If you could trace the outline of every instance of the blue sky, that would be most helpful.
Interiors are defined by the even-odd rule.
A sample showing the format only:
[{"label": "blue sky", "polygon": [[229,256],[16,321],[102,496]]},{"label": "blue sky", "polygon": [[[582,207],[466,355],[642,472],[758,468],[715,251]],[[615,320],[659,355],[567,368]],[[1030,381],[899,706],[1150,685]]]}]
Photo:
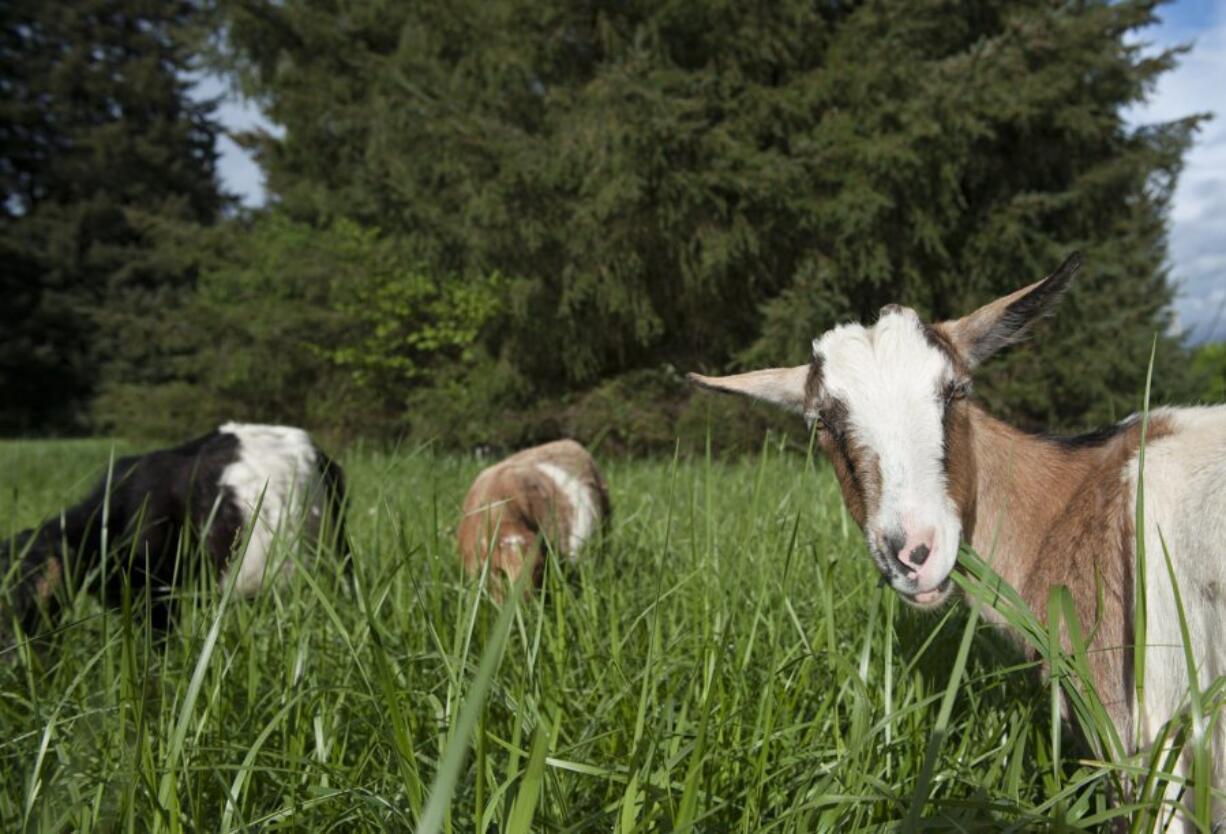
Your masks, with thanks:
[{"label": "blue sky", "polygon": [[[242,204],[248,207],[258,207],[265,203],[265,183],[262,171],[251,155],[242,148],[228,135],[222,135],[218,142],[219,159],[219,171],[223,187],[240,198]],[[223,97],[218,113],[219,119],[227,131],[238,132],[259,128],[278,133],[278,127],[263,116],[262,112],[253,103],[245,101],[227,87],[221,78],[214,76],[206,76],[194,86],[194,93],[198,98]]]},{"label": "blue sky", "polygon": [[[1129,110],[1126,117],[1135,124],[1165,121],[1198,112],[1212,112],[1215,117],[1202,128],[1185,164],[1171,211],[1170,274],[1177,287],[1176,311],[1178,327],[1194,342],[1226,339],[1226,0],[1179,0],[1159,8],[1160,23],[1140,33],[1140,41],[1155,50],[1179,44],[1193,45],[1176,70],[1164,76],[1146,104]],[[220,172],[224,186],[249,206],[261,206],[265,198],[263,174],[250,156],[227,136],[220,139]],[[257,126],[276,131],[255,106],[228,95],[220,110],[221,121],[229,130],[240,131]],[[197,88],[202,96],[227,93],[218,79],[204,79]]]},{"label": "blue sky", "polygon": [[1135,123],[1160,122],[1196,112],[1212,112],[1215,117],[1203,126],[1186,160],[1172,206],[1170,247],[1171,277],[1179,289],[1175,307],[1179,326],[1194,342],[1226,339],[1226,0],[1181,0],[1160,8],[1161,24],[1141,33],[1141,39],[1156,49],[1190,42],[1192,50],[1183,57],[1178,68],[1164,76],[1146,104],[1126,114]]}]

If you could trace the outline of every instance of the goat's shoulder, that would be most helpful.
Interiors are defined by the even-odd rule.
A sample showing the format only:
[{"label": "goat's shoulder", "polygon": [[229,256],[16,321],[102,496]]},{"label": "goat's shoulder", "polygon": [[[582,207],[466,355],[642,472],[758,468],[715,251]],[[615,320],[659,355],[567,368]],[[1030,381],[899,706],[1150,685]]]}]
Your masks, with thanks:
[{"label": "goat's shoulder", "polygon": [[1134,415],[1109,428],[1076,438],[1049,440],[1060,449],[1050,462],[1058,468],[1064,492],[1041,537],[1027,581],[1027,599],[1041,611],[1051,586],[1066,585],[1074,593],[1082,618],[1098,616],[1094,599],[1104,590],[1112,605],[1123,604],[1129,595],[1136,492],[1135,469],[1144,438],[1148,454],[1179,433],[1169,410],[1163,409],[1152,412],[1146,425]]},{"label": "goat's shoulder", "polygon": [[1133,492],[1142,484],[1147,508],[1147,522],[1153,522],[1154,533],[1161,531],[1175,559],[1197,558],[1207,549],[1217,554],[1216,562],[1226,569],[1226,559],[1221,559],[1221,543],[1226,537],[1226,406],[1169,409],[1162,412],[1171,427],[1170,433],[1147,442],[1143,468],[1138,456],[1129,461],[1126,477]]},{"label": "goat's shoulder", "polygon": [[1139,451],[1139,444],[1127,461],[1127,479],[1135,485],[1139,474],[1143,474],[1146,492],[1152,485],[1173,496],[1226,491],[1226,405],[1156,409],[1150,416],[1150,428],[1146,436],[1143,471]]}]

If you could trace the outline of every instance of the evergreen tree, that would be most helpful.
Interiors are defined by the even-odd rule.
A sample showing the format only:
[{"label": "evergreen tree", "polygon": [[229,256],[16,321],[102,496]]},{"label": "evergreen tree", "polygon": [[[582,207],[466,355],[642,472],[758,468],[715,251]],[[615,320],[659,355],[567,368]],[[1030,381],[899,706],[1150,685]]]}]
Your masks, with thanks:
[{"label": "evergreen tree", "polygon": [[87,421],[88,405],[100,382],[110,376],[127,377],[155,368],[146,321],[173,296],[191,287],[184,260],[158,247],[168,223],[212,223],[226,202],[216,183],[214,143],[219,129],[213,118],[214,103],[191,101],[189,74],[193,67],[188,46],[203,15],[197,3],[159,0],[76,0],[72,3],[12,0],[0,8],[0,183],[4,188],[0,219],[0,255],[7,264],[0,335],[0,429],[23,431],[81,428]]},{"label": "evergreen tree", "polygon": [[[935,318],[956,314],[1041,276],[1075,247],[1085,251],[1088,270],[1057,320],[1039,331],[1036,348],[1016,352],[992,370],[982,391],[1004,413],[1035,425],[1097,422],[1134,409],[1154,334],[1164,332],[1171,293],[1164,271],[1166,205],[1196,118],[1133,130],[1120,117],[1178,57],[1174,51],[1147,58],[1131,35],[1153,20],[1155,2],[1088,0],[1054,5],[1040,0],[732,3],[710,0],[679,3],[525,0],[345,4],[332,0],[221,0],[231,40],[227,59],[286,131],[284,138],[256,137],[272,186],[288,213],[311,220],[342,215],[410,238],[420,254],[445,273],[508,275],[503,314],[487,332],[489,348],[543,395],[581,388],[609,376],[666,362],[685,367],[803,359],[810,337],[843,318],[872,319],[885,301],[909,303]],[[1173,386],[1181,380],[1178,346],[1163,336],[1156,379]]]}]

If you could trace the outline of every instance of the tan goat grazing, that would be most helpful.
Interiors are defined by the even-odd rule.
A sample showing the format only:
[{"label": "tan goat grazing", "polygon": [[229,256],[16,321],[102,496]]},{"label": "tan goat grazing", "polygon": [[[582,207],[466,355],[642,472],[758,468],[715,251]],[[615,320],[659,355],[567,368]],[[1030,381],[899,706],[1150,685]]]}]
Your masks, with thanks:
[{"label": "tan goat grazing", "polygon": [[501,587],[492,574],[501,572],[509,584],[514,582],[528,561],[537,585],[543,576],[544,556],[548,547],[574,563],[584,545],[608,522],[611,511],[606,485],[590,453],[574,440],[560,440],[521,451],[483,470],[475,480],[465,499],[462,519],[457,530],[459,548],[465,569],[471,576],[479,573],[487,556],[490,560],[491,593],[501,599]]},{"label": "tan goat grazing", "polygon": [[[1076,254],[1050,276],[959,319],[929,326],[911,309],[888,304],[874,325],[842,324],[814,340],[809,364],[715,378],[691,374],[691,380],[704,387],[765,400],[804,416],[837,475],[848,510],[862,529],[879,572],[906,601],[917,607],[936,607],[948,597],[960,541],[970,544],[1018,591],[1038,617],[1045,620],[1049,593],[1061,584],[1071,591],[1083,629],[1094,634],[1087,658],[1095,686],[1122,738],[1151,745],[1164,722],[1186,707],[1189,681],[1174,594],[1163,553],[1165,540],[1182,596],[1202,688],[1226,672],[1226,406],[1159,409],[1150,414],[1144,468],[1146,574],[1135,577],[1135,518],[1141,421],[1136,415],[1107,430],[1072,439],[1030,435],[994,418],[969,396],[971,371],[996,351],[1017,340],[1029,324],[1051,307],[1081,265]],[[1145,586],[1148,624],[1143,709],[1139,708],[1133,678],[1135,588]],[[1226,787],[1226,716],[1220,708],[1213,731],[1214,788]],[[1226,808],[1216,799],[1213,818],[1222,824]],[[1188,776],[1185,755],[1180,775]]]}]

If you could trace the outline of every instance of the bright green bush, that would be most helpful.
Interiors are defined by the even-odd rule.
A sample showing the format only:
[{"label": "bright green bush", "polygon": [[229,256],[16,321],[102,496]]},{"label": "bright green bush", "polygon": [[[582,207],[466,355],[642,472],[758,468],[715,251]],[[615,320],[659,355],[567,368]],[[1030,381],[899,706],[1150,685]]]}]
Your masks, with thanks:
[{"label": "bright green bush", "polygon": [[477,338],[498,307],[497,291],[502,279],[496,274],[469,281],[453,275],[441,275],[422,266],[401,241],[381,237],[379,232],[346,220],[336,220],[326,231],[329,261],[335,266],[330,294],[336,311],[346,321],[346,328],[337,344],[319,346],[318,351],[336,366],[349,370],[358,386],[381,392],[398,391],[432,380],[432,371],[442,359],[471,364]]}]

